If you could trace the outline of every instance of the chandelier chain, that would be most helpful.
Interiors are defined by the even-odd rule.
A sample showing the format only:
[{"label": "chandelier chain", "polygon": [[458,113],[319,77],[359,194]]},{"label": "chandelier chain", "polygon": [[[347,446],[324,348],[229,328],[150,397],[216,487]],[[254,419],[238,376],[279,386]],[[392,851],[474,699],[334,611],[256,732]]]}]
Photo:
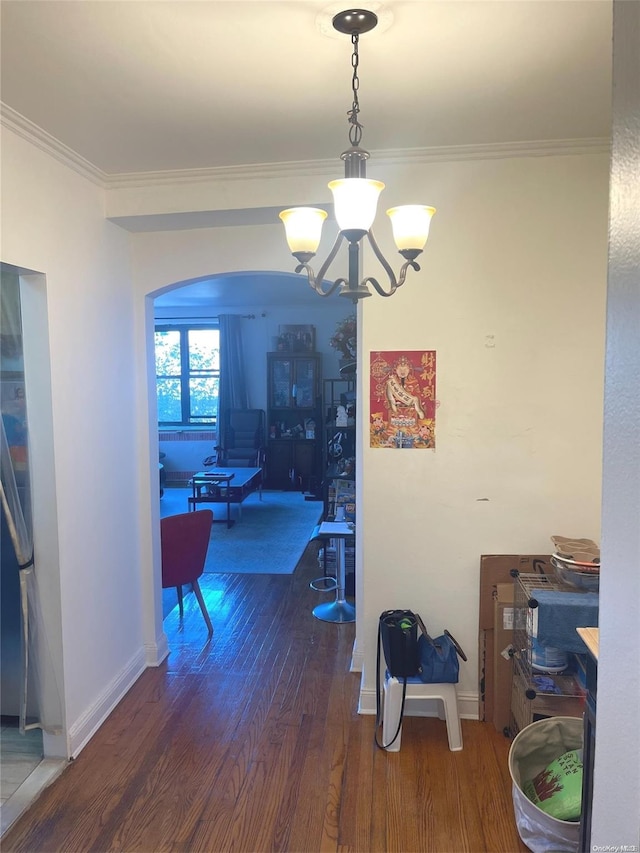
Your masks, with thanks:
[{"label": "chandelier chain", "polygon": [[351,38],[353,49],[351,60],[353,70],[352,83],[353,102],[351,110],[348,112],[350,128],[349,131],[349,139],[352,146],[357,147],[360,145],[363,127],[358,120],[358,116],[360,111],[358,95],[359,85],[358,69],[359,61],[358,47],[359,37],[359,33],[352,33]]}]

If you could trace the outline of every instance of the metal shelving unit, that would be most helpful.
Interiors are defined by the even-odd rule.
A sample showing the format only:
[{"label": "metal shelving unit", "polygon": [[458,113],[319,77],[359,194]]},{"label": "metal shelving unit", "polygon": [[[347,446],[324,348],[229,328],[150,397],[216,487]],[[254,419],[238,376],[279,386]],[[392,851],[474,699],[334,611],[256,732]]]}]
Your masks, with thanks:
[{"label": "metal shelving unit", "polygon": [[571,593],[581,592],[574,587],[559,583],[554,578],[541,574],[522,574],[514,570],[514,621],[512,657],[513,661],[513,673],[510,728],[504,733],[513,736],[536,719],[553,716],[582,716],[585,702],[585,692],[578,682],[570,666],[563,672],[557,674],[538,672],[533,668],[533,641],[537,634],[537,602],[534,591],[540,589]]},{"label": "metal shelving unit", "polygon": [[[355,451],[356,431],[355,422],[356,378],[354,374],[338,378],[325,378],[322,382],[322,441],[323,445],[322,476],[323,517],[325,521],[334,521],[337,503],[343,503],[345,493],[353,493],[355,499]],[[346,594],[351,597],[355,595],[355,546],[353,541],[343,544],[344,550],[346,585]],[[331,539],[324,542],[322,550],[322,564],[325,575],[337,574],[338,544],[337,540]],[[349,414],[346,426],[336,424],[338,406],[345,406]],[[350,505],[346,502],[345,509]]]},{"label": "metal shelving unit", "polygon": [[[346,465],[346,460],[355,459],[355,377],[349,378],[325,378],[322,383],[323,393],[323,478],[324,518],[331,521],[335,513],[336,481],[355,481],[355,464]],[[353,414],[347,419],[347,425],[338,426],[336,422],[338,406],[343,406],[347,409],[353,409]]]}]

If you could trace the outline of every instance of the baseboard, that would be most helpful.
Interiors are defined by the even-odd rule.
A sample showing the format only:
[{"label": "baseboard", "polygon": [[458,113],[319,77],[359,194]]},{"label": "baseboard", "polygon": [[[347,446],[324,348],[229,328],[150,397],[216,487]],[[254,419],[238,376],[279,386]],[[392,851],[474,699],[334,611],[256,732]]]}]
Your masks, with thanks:
[{"label": "baseboard", "polygon": [[144,648],[145,652],[145,659],[147,667],[157,667],[167,658],[170,652],[166,634],[163,630],[155,643],[145,644]]},{"label": "baseboard", "polygon": [[351,661],[350,668],[350,672],[362,672],[364,667],[364,661],[365,657],[363,652],[357,648],[357,641],[356,641],[353,648]]},{"label": "baseboard", "polygon": [[167,472],[167,475],[165,483],[165,488],[188,488],[193,473],[185,472]]},{"label": "baseboard", "polygon": [[[459,718],[479,720],[479,698],[477,693],[469,693],[457,691]],[[358,713],[365,715],[376,715],[376,693],[375,689],[360,690]],[[410,716],[438,716],[437,700],[419,700],[413,699]],[[415,707],[415,702],[421,702],[423,707],[418,711]]]},{"label": "baseboard", "polygon": [[137,680],[147,667],[145,659],[145,650],[141,648],[133,657],[121,672],[112,681],[87,711],[69,727],[67,737],[69,754],[69,758],[76,758],[83,748]]}]

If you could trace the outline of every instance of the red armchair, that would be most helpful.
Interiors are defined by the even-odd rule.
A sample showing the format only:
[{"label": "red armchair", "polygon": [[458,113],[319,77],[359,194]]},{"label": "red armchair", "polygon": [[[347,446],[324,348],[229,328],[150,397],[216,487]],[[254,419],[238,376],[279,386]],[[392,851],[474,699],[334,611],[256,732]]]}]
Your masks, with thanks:
[{"label": "red armchair", "polygon": [[213,513],[209,508],[161,518],[162,588],[176,587],[181,621],[184,615],[182,585],[190,584],[201,608],[210,638],[213,634],[213,627],[197,580],[203,574],[213,521]]}]

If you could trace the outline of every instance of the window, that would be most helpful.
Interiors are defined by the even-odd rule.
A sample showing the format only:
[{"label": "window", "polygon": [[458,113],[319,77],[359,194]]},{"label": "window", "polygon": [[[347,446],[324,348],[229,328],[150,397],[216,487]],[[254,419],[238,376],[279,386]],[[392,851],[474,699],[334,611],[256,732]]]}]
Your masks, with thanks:
[{"label": "window", "polygon": [[216,425],[217,420],[219,388],[220,353],[219,348],[219,328],[212,326],[159,326],[155,327],[155,349],[158,420],[160,426]]}]

